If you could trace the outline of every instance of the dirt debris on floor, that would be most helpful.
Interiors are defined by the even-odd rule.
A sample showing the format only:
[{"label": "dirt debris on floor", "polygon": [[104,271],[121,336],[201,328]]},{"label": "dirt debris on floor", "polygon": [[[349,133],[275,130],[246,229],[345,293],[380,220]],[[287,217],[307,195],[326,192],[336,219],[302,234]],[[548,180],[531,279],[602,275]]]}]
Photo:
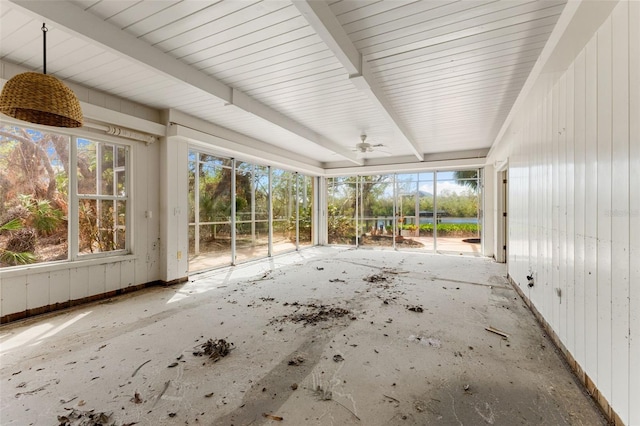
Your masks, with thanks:
[{"label": "dirt debris on floor", "polygon": [[[303,323],[304,326],[309,325],[315,325],[321,322],[325,322],[334,319],[338,319],[346,316],[351,315],[351,310],[339,307],[312,303],[308,304],[302,304],[298,302],[295,302],[284,306],[293,306],[299,309],[305,309],[304,313],[297,311],[293,313],[274,318],[269,323],[270,325],[278,323],[290,322],[295,323]],[[356,319],[356,317],[351,317],[352,319]]]},{"label": "dirt debris on floor", "polygon": [[228,342],[224,339],[209,339],[204,344],[200,345],[200,349],[192,352],[194,356],[207,356],[215,362],[224,357],[225,357],[235,348],[233,343]]},{"label": "dirt debris on floor", "polygon": [[388,281],[388,277],[387,277],[383,274],[375,274],[364,277],[363,280],[370,283],[386,282]]},{"label": "dirt debris on floor", "polygon": [[298,366],[305,362],[305,358],[302,356],[298,355],[296,356],[295,356],[288,361],[288,365],[293,366]]},{"label": "dirt debris on floor", "polygon": [[[67,409],[69,412],[62,415],[58,415],[58,426],[119,426],[116,422],[112,421],[113,413],[97,412],[93,410],[85,411],[74,409]],[[128,426],[136,424],[135,422],[133,423],[127,423],[121,425],[123,426]]]},{"label": "dirt debris on floor", "polygon": [[[69,426],[81,426],[87,414],[113,413],[106,424],[167,426],[203,424],[218,426],[281,423],[262,414],[282,417],[282,424],[322,426],[328,424],[376,426],[442,424],[605,424],[588,398],[577,388],[554,351],[539,349],[551,345],[503,277],[505,268],[488,260],[369,250],[344,250],[321,247],[191,278],[186,284],[154,288],[114,299],[117,303],[87,305],[6,326],[0,338],[2,361],[0,368],[0,407],[4,424],[54,424],[58,415],[67,417]],[[491,324],[510,333],[508,343],[484,329]],[[214,369],[209,359],[191,357],[194,351],[221,360]],[[234,347],[227,336],[242,349],[228,356]],[[424,307],[420,316],[407,308]]]}]

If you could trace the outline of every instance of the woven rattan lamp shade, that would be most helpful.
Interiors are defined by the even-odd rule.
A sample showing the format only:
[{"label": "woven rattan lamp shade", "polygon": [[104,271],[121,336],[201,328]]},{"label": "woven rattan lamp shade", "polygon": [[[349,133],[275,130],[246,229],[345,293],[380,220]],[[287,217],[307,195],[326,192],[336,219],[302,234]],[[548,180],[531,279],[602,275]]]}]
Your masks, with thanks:
[{"label": "woven rattan lamp shade", "polygon": [[83,126],[83,117],[80,104],[73,91],[53,76],[31,72],[26,72],[15,76],[6,83],[0,95],[0,112],[17,119],[49,126],[74,128]]}]

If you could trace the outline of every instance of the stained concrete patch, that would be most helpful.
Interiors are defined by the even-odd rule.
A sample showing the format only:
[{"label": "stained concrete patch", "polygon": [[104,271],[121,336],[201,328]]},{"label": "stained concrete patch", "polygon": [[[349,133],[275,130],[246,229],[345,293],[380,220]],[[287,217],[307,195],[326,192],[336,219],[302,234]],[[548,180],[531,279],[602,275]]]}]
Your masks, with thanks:
[{"label": "stained concrete patch", "polygon": [[[55,424],[58,415],[73,412],[111,413],[115,424],[164,425],[186,424],[231,425],[289,424],[294,425],[423,425],[606,424],[590,399],[572,378],[549,341],[504,278],[505,268],[486,259],[385,251],[317,248],[196,276],[190,282],[168,288],[155,288],[113,299],[113,303],[89,305],[1,327],[0,407],[3,424]],[[234,349],[216,361],[193,354],[211,339],[234,343]],[[507,338],[485,330],[489,327],[506,332]],[[407,309],[418,305],[423,311]]]}]

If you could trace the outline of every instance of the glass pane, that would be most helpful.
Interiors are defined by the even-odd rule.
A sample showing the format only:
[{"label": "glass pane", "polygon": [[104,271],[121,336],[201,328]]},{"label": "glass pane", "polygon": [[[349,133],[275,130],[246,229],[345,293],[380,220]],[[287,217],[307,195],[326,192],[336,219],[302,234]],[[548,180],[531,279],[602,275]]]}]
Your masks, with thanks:
[{"label": "glass pane", "polygon": [[77,157],[78,181],[78,193],[86,195],[107,195],[126,196],[126,175],[125,169],[128,147],[114,145],[91,141],[86,139],[79,138],[77,141],[78,147]]},{"label": "glass pane", "polygon": [[115,147],[112,145],[98,144],[98,148],[100,151],[100,160],[101,158],[100,170],[98,174],[101,178],[100,181],[101,195],[114,195],[114,155]]},{"label": "glass pane", "polygon": [[120,170],[116,172],[116,195],[120,197],[125,197],[126,195],[126,175],[124,170]]},{"label": "glass pane", "polygon": [[209,165],[210,166],[226,167],[230,168],[232,165],[232,160],[227,158],[222,158],[207,154],[200,154],[200,161]]},{"label": "glass pane", "polygon": [[269,216],[268,209],[269,188],[268,183],[268,168],[263,166],[256,166],[254,174],[255,196],[255,216],[256,220],[264,221],[268,221]]},{"label": "glass pane", "polygon": [[312,245],[313,219],[314,204],[313,201],[313,187],[314,179],[309,176],[299,175],[299,188],[298,195],[300,200],[299,203],[298,225],[299,233],[299,246],[308,246]]},{"label": "glass pane", "polygon": [[227,168],[222,168],[207,164],[201,164],[199,196],[199,218],[200,222],[230,222],[231,210],[231,170]]},{"label": "glass pane", "polygon": [[79,250],[80,254],[84,254],[106,252],[125,249],[126,223],[126,201],[98,200],[79,199]]},{"label": "glass pane", "polygon": [[236,173],[236,261],[239,262],[268,256],[268,212],[267,208],[268,186],[268,170],[264,167],[259,167],[249,163],[237,162]]},{"label": "glass pane", "polygon": [[236,179],[236,220],[241,222],[246,221],[251,221],[252,215],[253,179],[253,168],[252,164],[237,162]]},{"label": "glass pane", "polygon": [[126,166],[126,156],[127,150],[123,147],[117,147],[117,153],[116,166],[117,168],[121,168]]},{"label": "glass pane", "polygon": [[434,227],[437,220],[437,216],[434,209],[434,172],[419,174],[418,188],[419,206],[419,234],[420,242],[425,246],[423,247],[431,252],[434,248]]},{"label": "glass pane", "polygon": [[478,169],[449,172],[437,172],[437,251],[463,253],[475,253],[480,254],[480,219],[479,215],[480,185]]},{"label": "glass pane", "polygon": [[[231,164],[231,160],[218,158],[207,154],[192,153],[189,157],[194,160],[189,162],[189,193],[188,197],[190,205],[189,250],[189,269],[191,272],[231,264],[231,169],[226,166]],[[197,157],[201,161],[194,161]]]},{"label": "glass pane", "polygon": [[[192,159],[194,155],[192,152],[189,156],[190,160],[188,163],[188,189],[189,219],[188,219],[190,224],[193,224],[195,221],[196,210],[195,205],[195,200],[196,192],[195,194],[196,180],[196,172],[198,167],[198,163]],[[191,242],[191,236],[190,239]]]},{"label": "glass pane", "polygon": [[389,247],[393,247],[393,234],[394,204],[393,175],[377,175],[373,176],[361,176],[360,215],[361,215],[360,224],[360,235],[359,244],[364,246]]},{"label": "glass pane", "polygon": [[340,244],[355,245],[355,230],[356,186],[356,177],[340,177],[338,178],[329,178],[327,182],[328,194],[328,210],[327,214],[328,226],[328,244]]},{"label": "glass pane", "polygon": [[296,186],[296,174],[292,172],[276,169],[272,169],[272,189],[273,193],[272,197],[273,209],[273,253],[283,252],[292,250],[296,248],[295,244],[296,238],[295,228],[296,214],[295,208]]},{"label": "glass pane", "polygon": [[401,174],[397,175],[398,186],[397,215],[398,222],[396,248],[432,251],[434,247],[433,228],[433,203],[434,199],[433,188],[434,172],[424,172],[423,173]]},{"label": "glass pane", "polygon": [[207,224],[190,227],[189,242],[190,247],[189,254],[189,271],[195,271],[207,269],[214,267],[227,265],[231,264],[230,223]]},{"label": "glass pane", "polygon": [[1,125],[0,142],[0,268],[30,263],[37,263],[68,259],[68,250],[67,215],[68,211],[68,165],[70,141],[68,137],[21,127]]}]

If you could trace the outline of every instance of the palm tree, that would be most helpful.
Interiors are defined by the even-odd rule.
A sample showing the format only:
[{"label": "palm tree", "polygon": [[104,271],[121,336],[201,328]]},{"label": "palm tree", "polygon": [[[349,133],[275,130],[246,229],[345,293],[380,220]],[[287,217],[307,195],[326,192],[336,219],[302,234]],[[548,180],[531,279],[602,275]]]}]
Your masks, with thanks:
[{"label": "palm tree", "polygon": [[468,170],[454,171],[453,175],[458,184],[469,187],[475,192],[477,192],[479,180],[478,179],[478,169]]}]

